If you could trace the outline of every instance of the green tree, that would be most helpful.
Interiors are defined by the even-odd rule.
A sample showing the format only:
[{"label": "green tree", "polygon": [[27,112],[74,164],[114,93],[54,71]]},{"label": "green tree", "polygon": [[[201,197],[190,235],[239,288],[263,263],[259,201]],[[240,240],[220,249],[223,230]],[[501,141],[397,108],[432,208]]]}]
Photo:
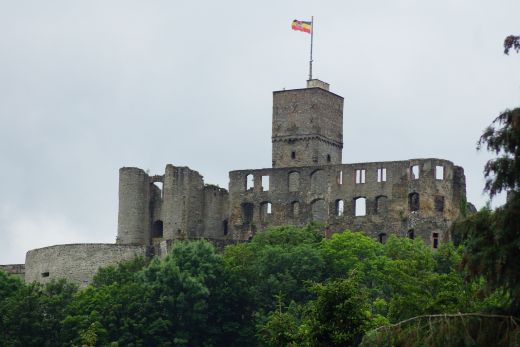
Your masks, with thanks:
[{"label": "green tree", "polygon": [[293,301],[300,303],[307,301],[314,296],[307,289],[307,282],[320,282],[323,278],[324,269],[325,265],[319,249],[319,243],[321,239],[316,226],[312,225],[304,228],[289,226],[268,229],[255,236],[251,243],[227,247],[224,256],[227,268],[234,274],[235,278],[241,278],[242,286],[248,288],[248,296],[254,300],[253,304],[258,310],[267,312],[276,309],[276,296],[282,294],[287,303]]},{"label": "green tree", "polygon": [[311,308],[310,312],[306,318],[309,329],[309,335],[307,338],[311,346],[353,346],[359,344],[365,332],[372,326],[371,321],[371,315],[366,293],[363,289],[359,287],[354,279],[340,279],[313,286],[312,290],[316,293],[317,297],[315,301],[311,303]]},{"label": "green tree", "polygon": [[463,264],[470,278],[477,280],[483,275],[489,293],[504,291],[510,298],[509,310],[514,313],[520,313],[520,269],[517,264],[520,256],[520,107],[513,110],[507,110],[501,114],[495,120],[484,132],[479,141],[478,148],[485,148],[496,153],[497,157],[488,161],[484,170],[486,181],[485,189],[492,199],[497,193],[508,191],[508,199],[504,206],[498,208],[494,211],[485,208],[465,220],[455,224],[453,230],[454,234],[465,242],[465,250],[463,258]]},{"label": "green tree", "polygon": [[0,272],[0,345],[4,346],[56,346],[59,342],[61,321],[65,316],[64,311],[77,289],[74,285],[63,281],[54,281],[44,286],[36,283],[26,284],[17,279]]}]

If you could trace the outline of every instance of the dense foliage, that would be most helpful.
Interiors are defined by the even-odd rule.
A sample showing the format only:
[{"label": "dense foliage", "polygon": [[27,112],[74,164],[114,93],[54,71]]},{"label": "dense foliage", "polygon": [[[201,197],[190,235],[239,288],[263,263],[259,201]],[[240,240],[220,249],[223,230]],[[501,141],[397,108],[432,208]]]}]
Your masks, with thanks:
[{"label": "dense foliage", "polygon": [[322,238],[318,227],[311,225],[305,228],[283,227],[270,229],[255,236],[251,242],[226,247],[221,253],[206,241],[186,241],[175,243],[167,257],[149,262],[140,259],[100,270],[89,287],[79,290],[63,282],[54,282],[46,286],[26,284],[0,273],[0,345],[39,346],[102,346],[106,345],[133,346],[346,346],[360,343],[365,332],[376,327],[420,315],[443,313],[471,312],[501,305],[501,297],[497,294],[482,296],[483,280],[464,281],[464,274],[458,271],[463,250],[448,243],[435,252],[421,241],[391,237],[384,245],[358,232],[345,231],[328,239]]},{"label": "dense foliage", "polygon": [[492,197],[499,192],[508,191],[508,198],[506,204],[494,210],[485,208],[454,226],[454,233],[457,239],[464,240],[466,251],[463,257],[463,264],[467,270],[469,277],[473,279],[484,278],[489,291],[501,291],[505,293],[509,304],[505,305],[507,313],[520,315],[520,267],[518,266],[520,257],[520,114],[520,107],[502,113],[484,133],[479,142],[479,148],[484,147],[497,154],[497,158],[492,159],[486,164],[484,172],[486,179],[485,189]]}]

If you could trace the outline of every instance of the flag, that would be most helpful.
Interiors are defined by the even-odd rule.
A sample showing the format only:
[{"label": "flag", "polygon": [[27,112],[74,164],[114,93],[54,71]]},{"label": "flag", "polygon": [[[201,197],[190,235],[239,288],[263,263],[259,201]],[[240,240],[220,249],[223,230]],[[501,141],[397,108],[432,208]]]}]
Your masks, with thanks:
[{"label": "flag", "polygon": [[293,21],[291,26],[293,30],[302,31],[307,33],[311,33],[312,29],[312,22],[303,21],[299,21],[295,19]]}]

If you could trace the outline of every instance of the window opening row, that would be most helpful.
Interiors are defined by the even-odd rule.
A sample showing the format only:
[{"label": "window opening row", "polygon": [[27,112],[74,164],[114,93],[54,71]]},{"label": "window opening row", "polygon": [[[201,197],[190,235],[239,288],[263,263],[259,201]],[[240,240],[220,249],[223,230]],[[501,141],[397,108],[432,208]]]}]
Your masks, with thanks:
[{"label": "window opening row", "polygon": [[[261,187],[262,191],[269,191],[270,187],[270,176],[268,175],[263,175],[261,178]],[[253,174],[248,174],[246,177],[246,190],[252,190],[254,187],[254,178]]]},{"label": "window opening row", "polygon": [[[414,180],[419,179],[420,175],[420,170],[419,165],[414,165],[410,167],[410,175],[412,180]],[[444,180],[444,166],[436,165],[435,168],[435,179],[438,180]]]},{"label": "window opening row", "polygon": [[[295,171],[289,173],[289,191],[299,191],[299,173]],[[366,169],[355,169],[355,184],[362,184],[366,183]],[[387,181],[387,168],[379,168],[377,171],[377,182],[379,183]],[[263,175],[261,179],[261,187],[262,191],[270,191],[270,175]],[[420,172],[419,165],[414,165],[410,167],[410,173],[411,179],[416,180],[420,178]],[[246,190],[252,190],[254,187],[254,178],[253,174],[248,174],[246,177]],[[444,166],[436,166],[435,175],[436,180],[444,180]],[[343,185],[343,172],[341,169],[337,175],[336,179],[338,185]],[[324,170],[316,170],[311,175],[311,185],[315,174],[322,172]]]}]

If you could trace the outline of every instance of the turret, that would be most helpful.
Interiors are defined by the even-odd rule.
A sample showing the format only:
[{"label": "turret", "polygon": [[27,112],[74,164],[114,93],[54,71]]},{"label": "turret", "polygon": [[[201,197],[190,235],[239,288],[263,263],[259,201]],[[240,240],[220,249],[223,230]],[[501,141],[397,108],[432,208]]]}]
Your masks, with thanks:
[{"label": "turret", "polygon": [[144,245],[148,244],[150,231],[149,200],[149,176],[141,169],[130,167],[124,167],[119,170],[119,204],[117,244],[139,244]]}]

